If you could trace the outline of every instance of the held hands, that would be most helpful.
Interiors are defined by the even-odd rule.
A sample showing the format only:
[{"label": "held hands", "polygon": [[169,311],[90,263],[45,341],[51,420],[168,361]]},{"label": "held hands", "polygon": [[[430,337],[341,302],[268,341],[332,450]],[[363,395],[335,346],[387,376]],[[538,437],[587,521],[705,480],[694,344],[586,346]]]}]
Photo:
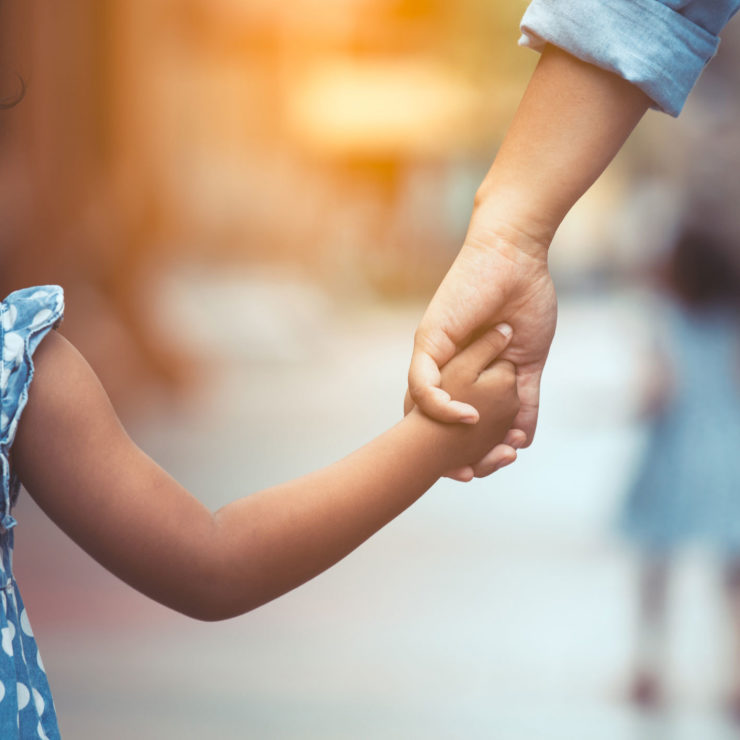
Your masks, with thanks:
[{"label": "held hands", "polygon": [[513,338],[500,357],[516,366],[516,385],[521,406],[508,433],[470,464],[448,471],[448,476],[461,480],[486,475],[516,459],[516,449],[531,444],[537,422],[540,380],[555,328],[557,308],[555,291],[547,268],[547,245],[514,228],[506,228],[479,212],[474,217],[464,246],[436,292],[416,332],[409,374],[409,395],[427,416],[442,421],[475,424],[482,415],[481,403],[452,385],[445,387],[445,371],[473,336],[483,328],[505,321],[513,327]]},{"label": "held hands", "polygon": [[475,468],[454,472],[454,477],[468,478],[474,473],[484,475],[514,459],[514,448],[531,444],[538,415],[540,379],[556,324],[556,296],[547,267],[548,246],[564,216],[607,166],[652,101],[639,87],[611,72],[582,61],[555,46],[546,46],[492,166],[477,192],[473,216],[463,248],[435,295],[418,329],[409,374],[409,390],[414,401],[428,416],[443,421],[477,421],[478,411],[440,388],[440,371],[477,333],[504,320],[514,328],[513,340],[501,357],[515,363],[521,408],[503,445],[493,449]]},{"label": "held hands", "polygon": [[[479,415],[479,421],[475,424],[435,424],[442,438],[441,451],[448,469],[474,466],[493,446],[503,440],[519,410],[515,367],[511,362],[497,359],[511,341],[511,328],[503,323],[479,337],[447,363],[441,372],[441,387],[453,397],[476,408]],[[422,416],[420,410],[414,407],[407,395],[405,411]]]}]

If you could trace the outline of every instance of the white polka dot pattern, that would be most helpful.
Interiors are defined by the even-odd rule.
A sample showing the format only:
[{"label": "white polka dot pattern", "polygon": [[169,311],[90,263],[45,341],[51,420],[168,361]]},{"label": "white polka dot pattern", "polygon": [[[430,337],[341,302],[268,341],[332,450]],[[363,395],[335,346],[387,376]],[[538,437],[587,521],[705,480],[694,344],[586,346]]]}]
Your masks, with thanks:
[{"label": "white polka dot pattern", "polygon": [[24,683],[18,682],[17,684],[18,709],[22,710],[28,705],[30,698],[30,694],[28,689]]},{"label": "white polka dot pattern", "polygon": [[26,635],[33,638],[33,633],[30,624],[25,608],[23,608],[20,615],[20,622],[21,628]]},{"label": "white polka dot pattern", "polygon": [[13,651],[11,630],[10,626],[0,629],[2,650],[9,656],[13,657]]},{"label": "white polka dot pattern", "polygon": [[34,700],[34,704],[38,715],[40,716],[44,713],[45,704],[44,699],[36,688],[32,688],[32,692]]}]

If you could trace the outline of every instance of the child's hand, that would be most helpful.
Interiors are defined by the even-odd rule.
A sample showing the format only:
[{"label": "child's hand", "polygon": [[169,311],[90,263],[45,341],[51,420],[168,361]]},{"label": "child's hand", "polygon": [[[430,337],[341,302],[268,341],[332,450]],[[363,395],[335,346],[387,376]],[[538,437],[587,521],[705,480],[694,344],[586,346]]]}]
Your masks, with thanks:
[{"label": "child's hand", "polygon": [[[491,329],[458,354],[441,371],[441,387],[454,398],[470,404],[480,411],[480,421],[476,424],[440,424],[445,440],[444,458],[449,464],[448,470],[470,467],[478,463],[488,451],[503,440],[519,410],[519,402],[516,385],[516,368],[511,362],[496,359],[509,343],[511,337],[505,335],[496,329]],[[417,408],[414,413],[421,413]],[[488,474],[490,470],[480,473]]]}]

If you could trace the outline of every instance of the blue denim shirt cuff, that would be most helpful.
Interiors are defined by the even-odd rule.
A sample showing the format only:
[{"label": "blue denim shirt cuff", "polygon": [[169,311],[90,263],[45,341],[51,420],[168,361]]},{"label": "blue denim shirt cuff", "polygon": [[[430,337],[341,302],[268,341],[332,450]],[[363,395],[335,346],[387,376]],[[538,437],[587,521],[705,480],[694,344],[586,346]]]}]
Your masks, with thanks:
[{"label": "blue denim shirt cuff", "polygon": [[642,89],[653,101],[653,107],[675,116],[679,114],[690,91],[707,63],[715,54],[719,44],[719,37],[658,0],[631,0],[627,2],[596,2],[592,0],[533,0],[522,18],[519,44],[541,51],[547,43],[561,48],[580,59],[617,74]]}]

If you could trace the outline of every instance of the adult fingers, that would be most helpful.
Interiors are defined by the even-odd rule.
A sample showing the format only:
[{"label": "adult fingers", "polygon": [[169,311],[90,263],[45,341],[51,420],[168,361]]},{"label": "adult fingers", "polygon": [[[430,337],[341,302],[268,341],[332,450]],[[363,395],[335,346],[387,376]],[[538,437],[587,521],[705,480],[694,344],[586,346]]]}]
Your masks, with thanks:
[{"label": "adult fingers", "polygon": [[527,436],[524,431],[516,428],[512,428],[507,433],[503,441],[503,444],[518,449],[524,446],[527,440]]},{"label": "adult fingers", "polygon": [[517,456],[516,450],[524,446],[527,438],[524,432],[518,429],[510,429],[501,443],[493,448],[486,456],[473,466],[475,477],[484,477],[512,463],[516,460]]},{"label": "adult fingers", "polygon": [[512,422],[512,429],[520,429],[526,436],[526,441],[520,446],[525,447],[530,446],[533,440],[538,419],[540,384],[542,372],[542,368],[529,372],[523,371],[517,366],[517,392],[520,404],[519,412]]},{"label": "adult fingers", "polygon": [[470,466],[464,466],[448,472],[443,476],[459,482],[470,482],[474,477],[474,469]]},{"label": "adult fingers", "polygon": [[479,415],[476,409],[468,404],[452,400],[449,394],[440,387],[441,379],[440,371],[434,359],[426,352],[416,346],[413,353],[410,366],[408,387],[412,399],[425,414],[439,421],[451,423],[461,422],[470,423],[477,423]]},{"label": "adult fingers", "polygon": [[479,478],[487,476],[501,468],[514,462],[518,456],[515,448],[505,444],[500,444],[495,447],[478,463],[473,467],[474,475]]}]

